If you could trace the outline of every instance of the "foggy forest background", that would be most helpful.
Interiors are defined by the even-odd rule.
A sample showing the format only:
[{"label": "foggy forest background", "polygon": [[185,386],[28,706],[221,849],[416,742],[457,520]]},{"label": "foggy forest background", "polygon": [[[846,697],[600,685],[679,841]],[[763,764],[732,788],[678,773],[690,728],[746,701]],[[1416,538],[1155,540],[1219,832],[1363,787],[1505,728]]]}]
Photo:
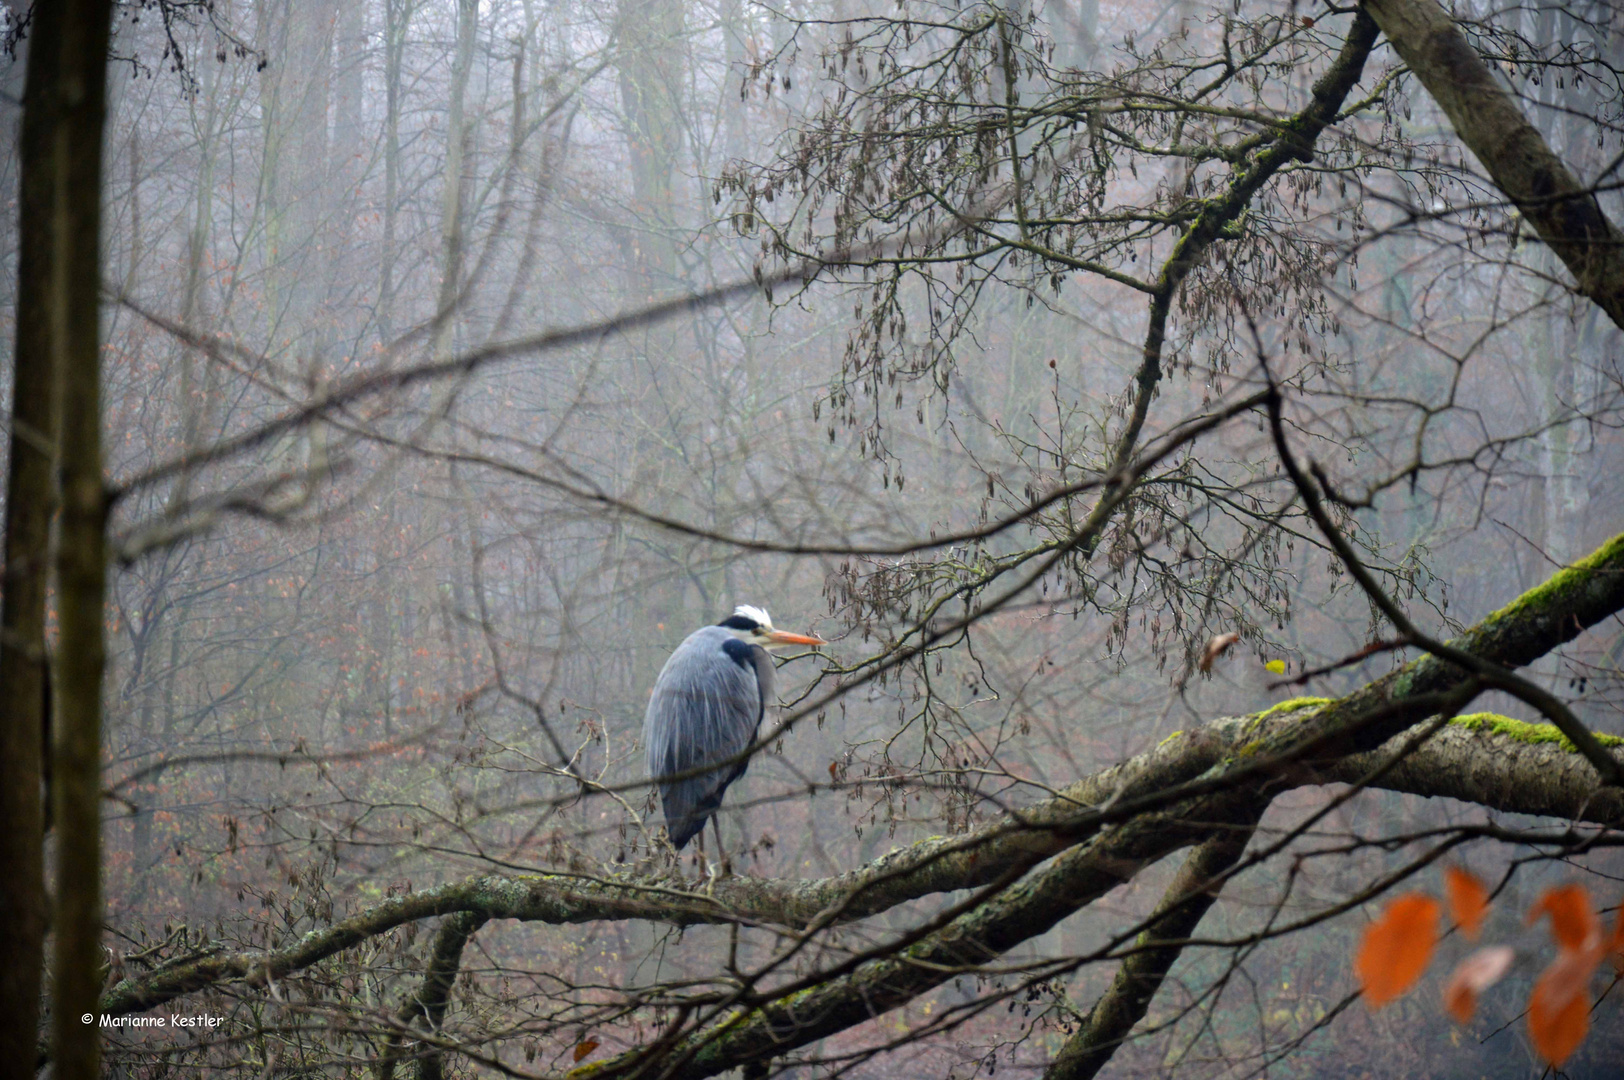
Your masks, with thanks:
[{"label": "foggy forest background", "polygon": [[[275,949],[381,902],[479,875],[647,875],[688,896],[704,888],[698,866],[661,854],[639,738],[650,686],[675,644],[745,602],[833,643],[778,672],[790,728],[730,791],[722,826],[742,878],[826,879],[930,837],[957,836],[1220,717],[1245,717],[1297,696],[1340,697],[1419,654],[1394,649],[1286,686],[1393,633],[1323,541],[1280,465],[1262,407],[1239,412],[1170,452],[1099,539],[1066,553],[1133,411],[1149,316],[1143,289],[1174,252],[1181,200],[1221,195],[1235,161],[1156,146],[1226,147],[1262,132],[1242,111],[1299,111],[1350,33],[1351,14],[1265,0],[979,5],[747,0],[222,0],[125,4],[115,11],[104,156],[102,423],[111,486],[103,748],[106,984],[209,949]],[[1336,520],[1411,618],[1445,638],[1500,608],[1613,536],[1624,497],[1619,331],[1568,279],[1383,40],[1314,157],[1281,169],[1177,293],[1142,446],[1259,391],[1265,361],[1285,386],[1290,437],[1345,498]],[[1225,886],[1140,1025],[1101,1075],[1523,1077],[1542,1072],[1518,1019],[1539,965],[1521,963],[1462,1028],[1436,1006],[1440,971],[1403,1002],[1376,1013],[1349,999],[1356,938],[1382,898],[1362,893],[1453,826],[1553,827],[1550,845],[1473,840],[1450,855],[1499,885],[1508,934],[1543,887],[1581,879],[1610,911],[1624,866],[1596,836],[1462,802],[1373,790],[1351,798]],[[690,1018],[680,1003],[774,957],[781,982],[895,941],[968,892],[905,903],[820,935],[798,951],[772,926],[494,919],[466,944],[439,1046],[412,1044],[398,1068],[551,1076],[649,1044]],[[1040,1075],[1118,970],[1104,944],[1152,910],[1178,866],[1159,863],[992,964],[967,967],[902,1007],[770,1063],[796,1076]],[[374,1076],[436,923],[393,927],[271,986],[222,981],[165,1010],[226,1016],[211,1032],[102,1031],[107,1075]],[[1459,5],[1530,120],[1616,217],[1622,15],[1601,4]],[[1624,637],[1611,619],[1526,670],[1595,732],[1624,735]],[[1046,102],[1133,84],[1138,95],[1078,111],[1069,128],[951,128],[953,100]],[[1034,255],[1009,203],[1011,146],[1044,216],[1142,215],[1044,235],[1074,263]],[[14,203],[26,34],[5,66],[0,182]],[[1303,785],[1276,798],[1252,843],[1267,844],[1347,790]],[[1616,991],[1567,1074],[1601,1077],[1624,1053]],[[17,221],[0,214],[4,350],[15,314]],[[325,409],[321,397],[360,372],[432,369]],[[1465,710],[1539,721],[1533,707],[1491,690]],[[1228,631],[1242,638],[1204,674],[1202,647]],[[1226,75],[1225,49],[1266,57]],[[1347,906],[1278,937],[1266,930]]]}]

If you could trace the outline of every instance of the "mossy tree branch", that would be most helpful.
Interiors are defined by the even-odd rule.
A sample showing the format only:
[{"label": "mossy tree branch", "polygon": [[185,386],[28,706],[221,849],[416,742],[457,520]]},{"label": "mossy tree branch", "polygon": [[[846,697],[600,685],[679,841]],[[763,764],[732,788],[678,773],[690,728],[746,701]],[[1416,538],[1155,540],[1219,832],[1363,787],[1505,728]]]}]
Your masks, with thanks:
[{"label": "mossy tree branch", "polygon": [[[626,877],[482,877],[392,899],[278,950],[219,952],[174,964],[112,987],[101,1009],[114,1014],[142,1010],[218,982],[232,980],[252,986],[311,964],[406,922],[465,911],[474,924],[502,918],[560,923],[639,918],[674,925],[737,921],[804,927],[859,918],[929,893],[975,887],[1059,853],[1059,857],[933,934],[781,1000],[738,1014],[671,1046],[679,1075],[708,1075],[774,1055],[865,1020],[1040,932],[1173,851],[1249,826],[1276,793],[1296,786],[1361,780],[1387,744],[1425,716],[1438,693],[1459,685],[1464,673],[1428,655],[1341,700],[1301,699],[1256,715],[1219,720],[1073,785],[1061,795],[969,835],[916,844],[845,875],[811,881],[725,880],[708,897],[673,890],[667,882]],[[1624,821],[1624,793],[1601,785],[1594,769],[1551,728],[1479,715],[1457,719],[1382,776],[1377,787],[1474,801],[1496,809],[1613,824]],[[1453,644],[1509,666],[1523,665],[1624,608],[1624,535],[1473,627]],[[1200,793],[1145,813],[1132,810],[1171,789]],[[1097,825],[1106,818],[1120,824],[1101,834]]]},{"label": "mossy tree branch", "polygon": [[1445,10],[1434,0],[1366,0],[1363,6],[1450,121],[1459,136],[1543,240],[1574,275],[1577,291],[1594,301],[1617,326],[1624,327],[1624,237],[1602,211],[1592,189],[1580,181],[1550,147]]}]

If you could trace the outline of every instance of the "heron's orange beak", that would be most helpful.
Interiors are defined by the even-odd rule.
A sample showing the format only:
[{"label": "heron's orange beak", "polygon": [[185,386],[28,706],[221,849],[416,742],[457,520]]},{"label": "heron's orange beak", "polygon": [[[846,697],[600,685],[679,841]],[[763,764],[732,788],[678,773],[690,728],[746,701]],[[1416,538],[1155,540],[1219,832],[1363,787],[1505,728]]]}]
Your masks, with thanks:
[{"label": "heron's orange beak", "polygon": [[817,646],[829,643],[823,639],[813,636],[801,635],[773,629],[767,636],[768,642],[774,645],[798,645]]}]

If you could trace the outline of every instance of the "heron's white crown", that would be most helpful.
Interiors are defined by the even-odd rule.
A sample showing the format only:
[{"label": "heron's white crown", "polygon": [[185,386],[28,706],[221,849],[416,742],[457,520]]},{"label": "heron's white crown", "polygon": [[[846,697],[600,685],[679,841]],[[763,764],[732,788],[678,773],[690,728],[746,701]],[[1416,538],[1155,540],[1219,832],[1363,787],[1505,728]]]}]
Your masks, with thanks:
[{"label": "heron's white crown", "polygon": [[747,618],[759,624],[762,632],[771,631],[773,627],[771,617],[765,609],[748,605],[738,605],[733,614]]}]

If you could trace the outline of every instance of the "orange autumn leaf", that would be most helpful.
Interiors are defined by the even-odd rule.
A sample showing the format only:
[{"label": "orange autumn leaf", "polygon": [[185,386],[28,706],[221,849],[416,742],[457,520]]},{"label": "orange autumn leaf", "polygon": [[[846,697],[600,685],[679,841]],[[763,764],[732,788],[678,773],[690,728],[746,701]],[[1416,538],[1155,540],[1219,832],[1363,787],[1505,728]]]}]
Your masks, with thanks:
[{"label": "orange autumn leaf", "polygon": [[1600,925],[1585,889],[1580,884],[1569,884],[1548,889],[1538,898],[1529,910],[1526,920],[1529,925],[1535,924],[1544,913],[1550,915],[1552,933],[1560,948],[1567,950],[1593,949],[1600,932]]},{"label": "orange autumn leaf", "polygon": [[1587,891],[1580,885],[1572,884],[1546,890],[1529,910],[1528,921],[1531,925],[1544,915],[1550,915],[1552,933],[1559,946],[1558,955],[1537,980],[1529,1003],[1528,1020],[1530,1034],[1541,1057],[1553,1067],[1560,1067],[1580,1044],[1588,1031],[1591,1004],[1590,979],[1612,945],[1612,939],[1604,938],[1601,922],[1592,907]]},{"label": "orange autumn leaf", "polygon": [[1396,898],[1388,904],[1381,917],[1366,928],[1355,962],[1355,973],[1369,1008],[1376,1009],[1404,994],[1419,978],[1429,961],[1437,940],[1437,925],[1440,909],[1436,900],[1421,893],[1409,893]]},{"label": "orange autumn leaf", "polygon": [[578,1063],[600,1046],[599,1040],[591,1039],[586,1039],[577,1044],[574,1048],[573,1053],[573,1060]]},{"label": "orange autumn leaf", "polygon": [[1590,999],[1587,983],[1600,954],[1565,949],[1537,980],[1528,1008],[1528,1027],[1537,1052],[1552,1067],[1561,1067],[1583,1040],[1589,1027]]},{"label": "orange autumn leaf", "polygon": [[1452,920],[1459,926],[1468,939],[1474,941],[1478,939],[1489,904],[1489,891],[1480,879],[1469,871],[1451,865],[1444,870],[1446,895]]},{"label": "orange autumn leaf", "polygon": [[1478,950],[1462,960],[1451,975],[1444,991],[1444,1007],[1458,1023],[1467,1024],[1475,1011],[1477,1000],[1483,991],[1501,979],[1512,964],[1515,954],[1511,947],[1495,946]]}]

